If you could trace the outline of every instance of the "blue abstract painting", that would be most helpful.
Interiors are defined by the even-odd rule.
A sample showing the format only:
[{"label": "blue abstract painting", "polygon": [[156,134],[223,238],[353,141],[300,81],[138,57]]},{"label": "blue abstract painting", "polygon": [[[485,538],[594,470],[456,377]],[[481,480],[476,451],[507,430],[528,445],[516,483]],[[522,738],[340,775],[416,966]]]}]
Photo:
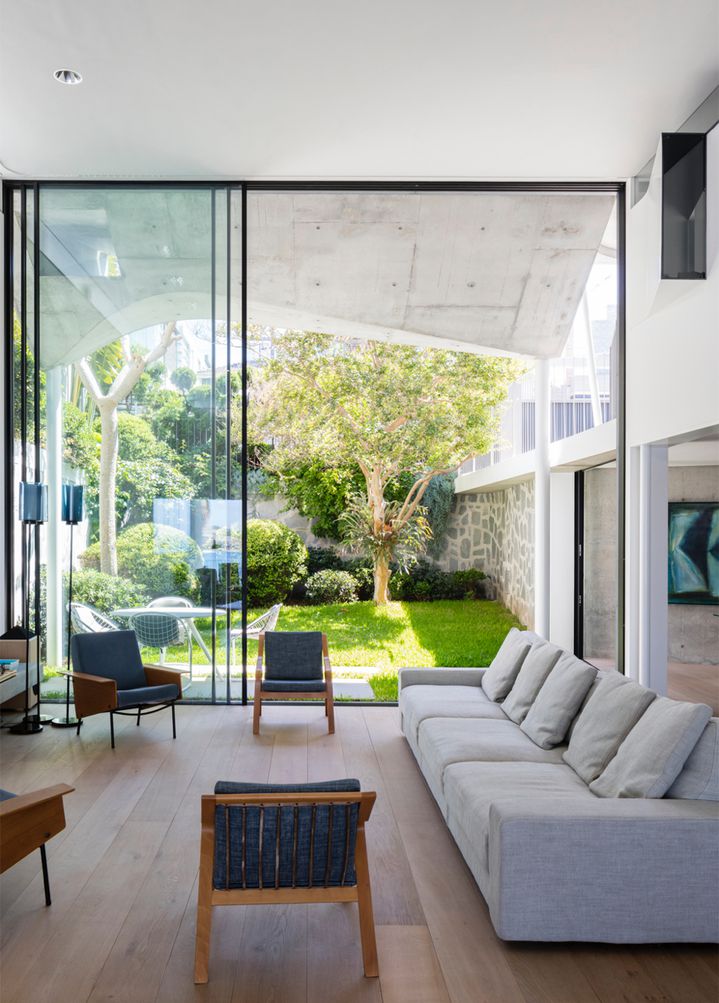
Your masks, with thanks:
[{"label": "blue abstract painting", "polygon": [[719,504],[712,502],[675,502],[669,504],[668,551],[668,587],[670,603],[700,604],[719,604]]}]

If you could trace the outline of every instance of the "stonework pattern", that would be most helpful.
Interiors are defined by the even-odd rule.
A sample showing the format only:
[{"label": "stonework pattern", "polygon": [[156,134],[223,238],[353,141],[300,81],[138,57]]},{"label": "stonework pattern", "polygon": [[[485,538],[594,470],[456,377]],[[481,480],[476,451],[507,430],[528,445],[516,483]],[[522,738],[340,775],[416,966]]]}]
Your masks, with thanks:
[{"label": "stonework pattern", "polygon": [[488,492],[472,492],[456,495],[444,543],[444,548],[438,562],[443,569],[451,571],[477,567],[493,578],[499,599],[528,627],[533,626],[534,608],[534,485],[532,480],[526,480],[501,490]]}]

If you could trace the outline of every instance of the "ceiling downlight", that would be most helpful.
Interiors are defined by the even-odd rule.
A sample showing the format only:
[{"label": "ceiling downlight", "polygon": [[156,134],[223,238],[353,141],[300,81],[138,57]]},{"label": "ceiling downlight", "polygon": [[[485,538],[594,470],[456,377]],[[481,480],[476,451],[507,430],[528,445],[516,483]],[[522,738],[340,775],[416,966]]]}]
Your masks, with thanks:
[{"label": "ceiling downlight", "polygon": [[55,71],[53,75],[58,82],[69,85],[76,85],[81,83],[83,79],[82,75],[78,72],[71,69],[63,68]]}]

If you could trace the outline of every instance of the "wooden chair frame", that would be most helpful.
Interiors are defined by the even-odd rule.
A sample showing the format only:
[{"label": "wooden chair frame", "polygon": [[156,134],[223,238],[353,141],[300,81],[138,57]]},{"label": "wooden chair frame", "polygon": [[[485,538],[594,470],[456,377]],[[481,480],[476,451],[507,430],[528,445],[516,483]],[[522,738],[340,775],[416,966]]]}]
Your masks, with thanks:
[{"label": "wooden chair frame", "polygon": [[15,796],[0,802],[0,874],[35,850],[40,848],[46,906],[51,906],[51,900],[45,844],[47,840],[64,829],[66,824],[63,801],[64,795],[74,791],[74,787],[63,783],[32,792]]},{"label": "wooden chair frame", "polygon": [[[236,905],[357,902],[358,908],[364,970],[365,977],[378,977],[378,963],[365,832],[364,827],[376,800],[376,792],[346,792],[336,791],[265,794],[204,795],[201,800],[201,818],[202,824],[198,891],[194,982],[200,984],[208,983],[212,912],[214,906]],[[216,807],[237,805],[270,808],[285,806],[315,806],[359,804],[355,850],[356,885],[350,886],[309,887],[270,887],[221,890],[213,888]]]},{"label": "wooden chair frame", "polygon": [[322,653],[325,689],[323,698],[322,691],[307,692],[287,691],[272,691],[263,689],[263,666],[265,642],[265,631],[259,634],[253,702],[253,734],[259,734],[263,700],[314,700],[323,699],[325,709],[325,714],[328,720],[328,734],[334,734],[335,730],[332,672],[328,648],[327,634],[322,633]]},{"label": "wooden chair frame", "polygon": [[182,672],[151,664],[143,664],[147,686],[173,684],[178,686],[178,696],[175,700],[156,703],[148,703],[118,708],[118,687],[114,679],[86,673],[61,671],[61,675],[68,676],[72,679],[75,709],[78,720],[77,732],[79,736],[83,718],[105,712],[109,713],[110,721],[111,749],[115,749],[114,722],[114,714],[136,717],[138,727],[142,715],[151,714],[166,708],[171,707],[172,718],[173,740],[176,736],[175,702],[182,699]]}]

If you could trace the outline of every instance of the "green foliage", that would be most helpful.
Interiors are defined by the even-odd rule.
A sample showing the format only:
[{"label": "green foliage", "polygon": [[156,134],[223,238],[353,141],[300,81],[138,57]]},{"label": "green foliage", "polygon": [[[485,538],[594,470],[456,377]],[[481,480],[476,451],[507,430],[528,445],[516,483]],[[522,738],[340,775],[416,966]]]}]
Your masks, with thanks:
[{"label": "green foliage", "polygon": [[247,523],[247,591],[249,604],[253,606],[268,606],[285,600],[294,586],[305,576],[307,567],[307,550],[300,536],[295,532],[278,521],[263,519],[250,519]]},{"label": "green foliage", "polygon": [[403,600],[430,601],[448,599],[483,598],[486,575],[478,569],[470,569],[453,572],[444,572],[435,565],[421,559],[416,561],[408,568],[396,571],[390,581],[390,593],[392,598]]},{"label": "green foliage", "polygon": [[375,700],[385,702],[396,702],[398,699],[398,670],[389,670],[369,676],[368,683],[372,689]]},{"label": "green foliage", "polygon": [[306,596],[309,603],[315,605],[329,603],[347,603],[357,601],[357,582],[348,571],[326,569],[315,573],[309,577],[306,583]]},{"label": "green foliage", "polygon": [[186,393],[193,388],[196,382],[196,374],[190,367],[178,367],[170,376],[171,381],[176,388],[182,393]]},{"label": "green foliage", "polygon": [[469,569],[453,572],[453,581],[458,591],[461,590],[461,598],[482,598],[484,595],[484,583],[486,580],[486,575],[481,570],[474,568]]},{"label": "green foliage", "polygon": [[99,449],[100,443],[99,434],[93,423],[92,416],[71,401],[65,401],[63,405],[63,430],[64,458],[67,463],[86,474],[94,474],[96,480],[99,458]]},{"label": "green foliage", "polygon": [[[186,596],[194,600],[199,596],[199,581],[195,569],[202,565],[202,556],[198,546],[191,538],[179,530],[166,526],[141,523],[125,530],[118,535],[117,544],[118,574],[134,583],[152,598],[170,595]],[[83,568],[100,570],[100,554],[99,543],[94,543],[79,557]]]},{"label": "green foliage", "polygon": [[378,529],[375,524],[374,513],[368,502],[358,494],[351,497],[340,521],[344,541],[354,551],[371,557],[374,562],[384,561],[388,564],[393,560],[405,568],[415,555],[422,552],[431,536],[431,531],[422,507],[418,508],[412,518],[404,522],[398,517],[401,506],[399,502],[387,502],[384,511],[384,522]]},{"label": "green foliage", "polygon": [[[112,609],[144,605],[150,598],[142,585],[128,579],[105,574],[92,569],[73,572],[73,601],[90,605],[105,613],[110,613]],[[70,578],[66,572],[64,576],[64,585],[66,590]]]},{"label": "green foliage", "polygon": [[454,492],[455,474],[443,474],[434,477],[430,480],[422,500],[432,535],[427,547],[427,551],[432,558],[437,558],[441,555],[443,541],[447,530],[454,501]]},{"label": "green foliage", "polygon": [[319,571],[328,570],[339,570],[343,568],[345,563],[341,555],[334,549],[330,547],[320,547],[308,546],[307,572],[310,576]]}]

